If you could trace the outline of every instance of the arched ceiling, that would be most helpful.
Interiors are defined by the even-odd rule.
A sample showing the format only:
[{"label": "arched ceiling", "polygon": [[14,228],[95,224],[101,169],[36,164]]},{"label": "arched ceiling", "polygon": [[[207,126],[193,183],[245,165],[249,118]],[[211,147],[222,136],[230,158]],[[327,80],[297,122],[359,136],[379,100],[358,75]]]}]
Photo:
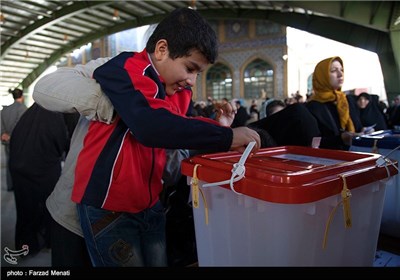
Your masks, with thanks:
[{"label": "arched ceiling", "polygon": [[51,0],[19,1],[1,0],[0,5],[1,40],[0,65],[0,95],[7,95],[9,88],[19,87],[26,88],[49,67],[77,48],[104,36],[132,28],[159,22],[166,14],[178,7],[194,7],[207,19],[230,18],[265,19],[302,30],[354,46],[366,49],[377,53],[380,59],[384,76],[386,90],[389,96],[400,94],[400,2],[394,1],[233,1],[85,1],[57,1]]}]

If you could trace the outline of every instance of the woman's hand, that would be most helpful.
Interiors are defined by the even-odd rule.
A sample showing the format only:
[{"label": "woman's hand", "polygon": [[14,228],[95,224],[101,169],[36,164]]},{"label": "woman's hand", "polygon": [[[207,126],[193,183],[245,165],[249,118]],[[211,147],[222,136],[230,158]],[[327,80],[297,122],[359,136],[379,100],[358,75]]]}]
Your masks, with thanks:
[{"label": "woman's hand", "polygon": [[375,130],[373,127],[363,127],[361,132],[364,134],[370,134],[376,131]]},{"label": "woman's hand", "polygon": [[345,131],[341,133],[341,138],[344,144],[348,146],[351,146],[352,144],[352,139],[355,137],[363,135],[365,133],[358,133]]}]

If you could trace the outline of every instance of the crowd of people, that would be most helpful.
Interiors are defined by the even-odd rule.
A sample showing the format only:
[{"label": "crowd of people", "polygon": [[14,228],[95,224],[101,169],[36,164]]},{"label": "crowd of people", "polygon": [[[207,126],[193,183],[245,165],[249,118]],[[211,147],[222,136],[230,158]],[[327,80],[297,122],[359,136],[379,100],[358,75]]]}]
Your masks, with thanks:
[{"label": "crowd of people", "polygon": [[[341,90],[344,79],[344,63],[340,57],[326,58],[316,65],[313,77],[313,95],[304,103],[301,97],[285,100],[268,99],[259,105],[254,99],[248,109],[242,100],[213,100],[210,96],[207,101],[193,103],[191,87],[195,86],[197,75],[217,60],[218,47],[216,34],[211,27],[194,9],[182,8],[174,11],[159,23],[142,52],[124,52],[113,58],[101,58],[73,68],[62,68],[42,78],[35,87],[33,97],[36,102],[21,118],[21,131],[14,136],[15,158],[10,160],[15,182],[24,184],[24,188],[40,193],[41,211],[37,216],[47,220],[45,245],[52,248],[52,265],[58,266],[169,266],[190,264],[180,258],[195,262],[195,245],[192,220],[186,218],[185,223],[177,223],[176,215],[191,212],[187,202],[187,183],[180,173],[180,161],[196,153],[235,151],[243,152],[250,142],[256,142],[253,152],[266,147],[285,145],[298,145],[332,149],[348,149],[354,136],[398,124],[393,117],[385,118],[374,95],[364,93],[352,99]],[[68,133],[61,114],[49,111],[80,114],[72,135]],[[43,155],[49,152],[54,155],[51,167],[37,163],[38,171],[24,164],[35,162],[38,153]],[[34,130],[49,142],[39,146],[50,151],[32,147],[28,151],[24,145],[26,140],[36,141],[30,132]],[[27,239],[16,238],[15,247],[27,243],[37,252],[41,247]],[[45,189],[39,191],[40,184],[34,180],[25,180],[25,174],[47,182]],[[36,221],[24,210],[17,222],[28,219]],[[180,201],[181,211],[176,211],[170,201]],[[17,207],[23,202],[15,192]],[[181,226],[189,231],[183,234],[176,229]],[[398,110],[388,110],[390,116],[395,116]],[[187,250],[178,246],[178,241],[186,245]],[[37,118],[37,126],[28,124]],[[50,225],[52,239],[47,239]],[[10,140],[5,137],[2,130],[2,141]],[[44,129],[38,125],[48,123]],[[51,170],[53,175],[45,176]],[[24,168],[32,172],[24,173]]]}]

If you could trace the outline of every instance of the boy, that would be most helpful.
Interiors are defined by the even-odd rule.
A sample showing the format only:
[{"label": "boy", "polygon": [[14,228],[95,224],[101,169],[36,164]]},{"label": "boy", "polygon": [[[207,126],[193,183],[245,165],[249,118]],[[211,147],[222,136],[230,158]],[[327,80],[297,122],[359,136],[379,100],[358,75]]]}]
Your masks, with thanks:
[{"label": "boy", "polygon": [[[190,87],[194,85],[198,74],[215,61],[217,54],[217,39],[213,30],[196,11],[185,8],[176,10],[166,17],[157,27],[147,43],[145,50],[139,53],[123,53],[96,69],[93,75],[111,101],[117,114],[113,122],[109,125],[98,122],[91,122],[82,151],[78,156],[72,200],[77,203],[81,226],[93,265],[98,266],[163,266],[167,264],[165,248],[165,217],[158,197],[162,189],[161,177],[165,164],[165,148],[176,149],[197,149],[213,151],[224,151],[235,149],[242,151],[249,142],[256,141],[256,151],[260,146],[259,133],[244,127],[233,129],[221,126],[215,121],[203,118],[199,119],[185,117],[192,95]],[[220,123],[230,125],[233,119],[233,113],[230,107],[219,118]]]}]

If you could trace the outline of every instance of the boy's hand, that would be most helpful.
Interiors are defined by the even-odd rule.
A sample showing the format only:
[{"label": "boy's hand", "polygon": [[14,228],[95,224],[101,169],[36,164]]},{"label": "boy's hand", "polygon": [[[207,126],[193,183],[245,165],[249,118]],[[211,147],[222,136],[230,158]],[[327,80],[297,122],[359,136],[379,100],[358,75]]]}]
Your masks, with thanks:
[{"label": "boy's hand", "polygon": [[234,119],[236,112],[230,103],[223,104],[219,103],[218,103],[216,104],[215,105],[216,115],[215,119],[219,122],[221,126],[231,126],[232,123]]},{"label": "boy's hand", "polygon": [[261,142],[259,134],[254,130],[247,127],[238,127],[233,129],[233,138],[231,146],[231,150],[235,150],[241,153],[243,153],[246,148],[246,147],[250,142],[255,141],[256,143],[252,151],[252,153],[253,153],[257,152],[260,148],[261,146]]}]

